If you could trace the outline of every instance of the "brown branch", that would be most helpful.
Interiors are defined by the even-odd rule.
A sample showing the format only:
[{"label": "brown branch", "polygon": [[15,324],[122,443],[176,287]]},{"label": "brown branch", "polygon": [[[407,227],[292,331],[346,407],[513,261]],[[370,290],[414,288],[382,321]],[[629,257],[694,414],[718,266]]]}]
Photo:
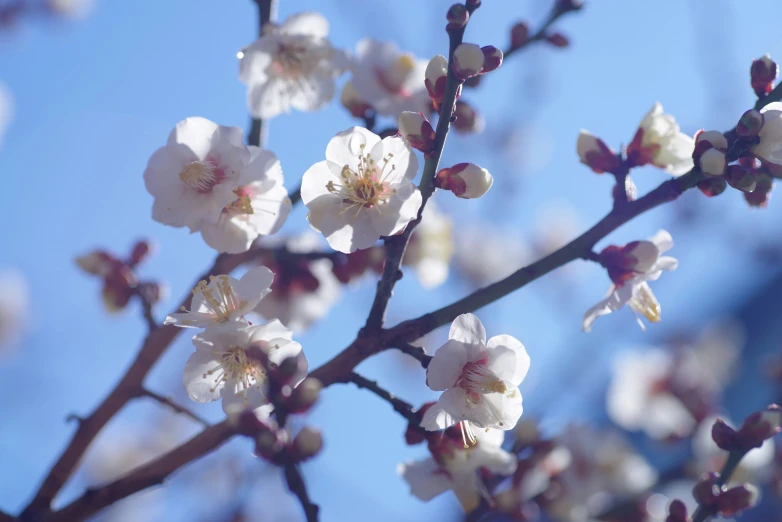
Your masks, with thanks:
[{"label": "brown branch", "polygon": [[319,506],[313,503],[310,498],[302,475],[296,464],[289,463],[284,466],[284,473],[289,490],[295,494],[301,504],[305,514],[307,522],[317,522],[319,519]]},{"label": "brown branch", "polygon": [[353,383],[358,387],[370,391],[390,404],[394,410],[416,426],[420,421],[416,415],[416,409],[410,404],[398,398],[392,393],[379,386],[377,382],[368,379],[355,372],[350,372],[349,381]]},{"label": "brown branch", "polygon": [[418,347],[408,343],[404,342],[398,342],[395,347],[402,352],[414,358],[420,362],[423,368],[427,368],[433,356],[428,355],[422,347]]},{"label": "brown branch", "polygon": [[191,410],[181,405],[176,403],[171,399],[163,396],[144,387],[139,387],[136,397],[148,397],[169,408],[178,413],[186,416],[205,427],[209,427],[210,423],[202,417],[195,413]]},{"label": "brown branch", "polygon": [[581,6],[571,9],[567,9],[563,10],[558,8],[558,2],[555,2],[554,6],[547,17],[535,33],[527,38],[524,42],[516,46],[511,46],[503,52],[504,59],[516,53],[534,43],[545,40],[547,31],[559,18],[568,13],[573,12],[577,12],[583,7]]},{"label": "brown branch", "polygon": [[18,520],[18,519],[4,512],[0,511],[0,522],[13,522]]},{"label": "brown branch", "polygon": [[[258,33],[259,37],[262,35],[264,26],[270,21],[272,21],[276,10],[276,0],[252,0],[258,5]],[[247,139],[248,145],[261,147],[263,143],[265,135],[265,122],[259,118],[251,118],[251,127]]]}]

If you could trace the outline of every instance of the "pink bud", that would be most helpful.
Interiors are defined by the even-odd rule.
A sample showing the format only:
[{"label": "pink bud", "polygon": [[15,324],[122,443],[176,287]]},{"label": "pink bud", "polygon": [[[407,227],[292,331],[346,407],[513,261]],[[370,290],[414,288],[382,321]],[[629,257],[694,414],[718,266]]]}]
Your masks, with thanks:
[{"label": "pink bud", "polygon": [[309,410],[318,400],[320,392],[323,387],[321,382],[315,378],[308,377],[303,380],[293,391],[288,404],[292,412],[299,413]]},{"label": "pink bud", "polygon": [[[466,101],[458,100],[455,105],[452,122],[454,129],[463,133],[481,133],[485,127],[485,122],[482,116],[470,105]],[[480,78],[479,75],[473,78]]]},{"label": "pink bud", "polygon": [[483,46],[481,49],[484,55],[484,63],[480,73],[483,74],[490,72],[499,68],[503,60],[503,54],[501,50],[494,46]]},{"label": "pink bud", "polygon": [[448,71],[448,61],[443,55],[437,55],[432,58],[427,66],[425,73],[425,85],[430,97],[437,104],[441,103],[444,96]]},{"label": "pink bud", "polygon": [[306,426],[299,431],[293,442],[294,458],[298,461],[308,460],[318,454],[323,449],[323,438],[322,433],[318,429]]},{"label": "pink bud", "polygon": [[466,7],[462,4],[454,4],[449,9],[447,13],[448,26],[447,27],[449,30],[462,28],[466,25],[469,19],[470,15]]},{"label": "pink bud", "polygon": [[770,198],[774,183],[772,178],[764,172],[754,173],[756,184],[755,190],[750,193],[744,193],[744,198],[750,206],[762,208],[766,206]]},{"label": "pink bud", "polygon": [[693,496],[698,503],[702,506],[707,507],[716,505],[718,498],[722,491],[718,485],[719,475],[713,472],[703,475],[693,488]]},{"label": "pink bud", "polygon": [[556,47],[563,48],[567,47],[569,44],[569,40],[564,34],[557,32],[546,36],[546,40],[550,43]]},{"label": "pink bud", "polygon": [[399,133],[409,142],[412,147],[425,153],[431,152],[434,146],[435,132],[430,123],[421,113],[406,111],[401,113],[398,121],[399,129]]},{"label": "pink bud", "polygon": [[452,68],[457,78],[462,81],[478,74],[482,71],[485,59],[482,49],[477,44],[462,43],[454,50],[453,57],[453,63]]},{"label": "pink bud", "polygon": [[513,26],[511,30],[511,49],[515,50],[521,47],[527,43],[529,35],[529,25],[525,22],[519,22]]},{"label": "pink bud", "polygon": [[726,169],[725,178],[731,187],[741,191],[750,193],[755,190],[757,183],[755,177],[743,167],[740,165],[731,165]]},{"label": "pink bud", "polygon": [[764,410],[751,414],[745,421],[741,427],[737,432],[737,439],[744,449],[747,450],[760,447],[764,441],[774,436],[779,433],[782,425],[782,408],[775,404],[772,404]]},{"label": "pink bud", "polygon": [[746,483],[739,486],[729,489],[721,494],[717,501],[717,512],[724,517],[730,517],[757,504],[759,497],[759,490],[751,484]]},{"label": "pink bud", "polygon": [[669,515],[666,520],[666,522],[690,522],[688,516],[686,505],[682,501],[678,500],[673,500],[669,506]]},{"label": "pink bud", "polygon": [[143,261],[150,253],[152,249],[151,245],[148,241],[142,240],[137,242],[133,246],[128,264],[132,267],[134,267]]},{"label": "pink bud", "polygon": [[599,138],[582,129],[579,134],[577,142],[577,152],[581,162],[587,165],[596,173],[600,174],[606,172],[617,172],[621,165],[621,158]]},{"label": "pink bud", "polygon": [[765,121],[764,114],[759,111],[752,109],[750,109],[741,116],[736,128],[738,135],[744,137],[752,137],[757,135],[763,128]]},{"label": "pink bud", "polygon": [[116,265],[121,264],[120,261],[110,254],[104,251],[95,251],[86,255],[77,257],[75,261],[80,268],[85,272],[89,274],[105,277],[109,274]]},{"label": "pink bud", "polygon": [[714,197],[723,193],[727,188],[727,183],[722,177],[712,177],[698,182],[697,187],[702,193],[708,197]]},{"label": "pink bud", "polygon": [[725,172],[727,165],[727,160],[725,154],[716,148],[708,150],[702,154],[699,160],[699,164],[701,171],[705,174],[712,176],[722,176]]},{"label": "pink bud", "polygon": [[480,197],[486,193],[491,187],[493,183],[493,178],[487,170],[471,163],[459,163],[450,168],[444,168],[438,172],[435,181],[435,186],[439,188],[451,191],[458,197],[466,199],[471,199]]},{"label": "pink bud", "polygon": [[116,265],[104,279],[104,285],[102,291],[103,300],[105,305],[110,312],[116,312],[125,308],[135,292],[137,282],[134,272],[126,265]]},{"label": "pink bud", "polygon": [[695,140],[696,146],[705,143],[709,145],[709,148],[713,148],[718,149],[724,152],[728,147],[728,142],[724,135],[719,131],[713,130],[711,131],[701,131],[695,135]]},{"label": "pink bud", "polygon": [[736,431],[721,419],[717,419],[713,425],[711,433],[712,438],[719,448],[729,452],[740,449],[736,436]]},{"label": "pink bud", "polygon": [[752,62],[750,73],[751,79],[751,85],[757,96],[762,97],[769,93],[773,88],[772,84],[777,78],[779,70],[777,63],[772,60],[768,54]]}]

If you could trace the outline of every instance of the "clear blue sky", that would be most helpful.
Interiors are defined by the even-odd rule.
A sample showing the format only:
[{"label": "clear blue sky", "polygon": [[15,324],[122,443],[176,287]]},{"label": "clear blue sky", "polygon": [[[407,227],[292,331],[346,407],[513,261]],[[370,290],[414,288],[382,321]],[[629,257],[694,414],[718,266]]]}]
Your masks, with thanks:
[{"label": "clear blue sky", "polygon": [[[30,279],[34,314],[31,328],[16,358],[0,367],[3,425],[0,431],[0,508],[13,512],[23,505],[74,429],[63,421],[70,412],[88,413],[120,375],[137,350],[145,329],[136,309],[108,318],[100,305],[98,284],[77,271],[72,258],[97,246],[124,253],[136,238],[149,237],[161,247],[141,273],[167,281],[177,301],[214,255],[197,237],[153,222],[141,175],[148,158],[180,119],[198,114],[225,125],[247,126],[243,87],[237,79],[236,51],[254,39],[256,16],[252,1],[183,0],[116,2],[103,0],[86,20],[68,25],[28,24],[15,35],[0,37],[0,77],[14,93],[16,114],[0,151],[0,267],[16,267]],[[458,215],[456,227],[479,217],[521,234],[532,234],[541,212],[553,203],[577,207],[581,229],[591,225],[609,209],[610,182],[578,164],[574,142],[580,128],[587,128],[614,146],[630,140],[639,120],[657,99],[692,133],[703,126],[727,130],[754,101],[748,82],[749,61],[767,52],[782,59],[782,42],[778,37],[782,5],[774,0],[705,2],[595,0],[557,26],[573,40],[566,50],[540,47],[509,60],[478,89],[464,95],[484,112],[489,130],[478,139],[450,138],[443,163],[470,161],[489,167],[499,186],[480,201],[455,201],[439,193],[438,204]],[[422,457],[424,450],[403,445],[404,424],[388,407],[366,392],[338,386],[328,390],[310,421],[326,431],[326,451],[304,468],[313,498],[323,507],[323,521],[407,521],[448,519],[458,506],[450,495],[424,505],[412,498],[394,470],[398,461]],[[510,333],[525,343],[532,357],[532,372],[523,387],[526,408],[554,430],[569,412],[595,411],[571,397],[567,408],[548,400],[564,383],[575,353],[588,353],[586,385],[603,374],[608,354],[640,337],[628,312],[600,320],[590,337],[578,332],[582,310],[602,296],[609,281],[597,268],[583,264],[565,278],[556,275],[479,312],[490,333]],[[671,208],[651,212],[611,236],[617,243],[648,236],[664,225],[673,232],[681,268],[657,286],[665,321],[653,327],[646,339],[696,324],[739,299],[761,281],[751,270],[737,274],[731,268],[745,261],[739,234],[750,228],[770,237],[780,217],[776,200],[767,211],[750,210],[733,191],[705,205],[700,193],[687,194],[678,208],[697,205],[704,213],[692,228]],[[281,0],[280,17],[302,10],[321,10],[330,21],[333,45],[350,48],[363,36],[395,40],[424,58],[447,50],[443,16],[449,1]],[[328,138],[354,123],[336,102],[320,113],[283,115],[271,123],[268,146],[280,157],[288,186],[293,187],[310,164],[322,160]],[[299,338],[313,367],[349,344],[363,321],[373,284],[350,288],[327,320]],[[543,17],[550,2],[486,1],[470,23],[466,40],[505,47],[512,20],[528,16],[535,23]],[[360,370],[414,403],[429,399],[421,371],[391,353],[362,365]],[[458,277],[435,292],[422,292],[412,276],[401,282],[389,312],[393,322],[447,303],[470,290]],[[150,386],[177,393],[183,364],[193,349],[183,335],[152,374]],[[296,508],[272,485],[253,493],[268,499],[279,520],[298,520]],[[168,520],[191,520],[177,501],[183,494],[176,484],[166,499]],[[664,172],[641,170],[635,180],[642,192],[665,179]],[[305,229],[304,210],[298,207],[282,232]],[[142,419],[156,406],[137,406],[125,413],[126,419]],[[222,415],[218,404],[196,407],[215,421]],[[509,135],[522,136],[509,154],[500,152]],[[224,451],[249,452],[249,444],[239,440]],[[592,406],[600,405],[600,393],[587,386]],[[65,489],[68,496],[80,492],[80,483]]]}]

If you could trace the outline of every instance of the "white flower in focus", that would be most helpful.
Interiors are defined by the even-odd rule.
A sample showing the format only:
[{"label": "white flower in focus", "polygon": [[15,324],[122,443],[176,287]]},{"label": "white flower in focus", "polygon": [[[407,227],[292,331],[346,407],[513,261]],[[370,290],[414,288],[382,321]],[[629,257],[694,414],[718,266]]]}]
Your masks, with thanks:
[{"label": "white flower in focus", "polygon": [[426,112],[430,105],[429,96],[424,83],[428,61],[417,58],[411,54],[401,52],[393,42],[381,42],[371,39],[365,39],[358,42],[354,61],[351,68],[353,73],[352,83],[359,97],[371,105],[379,115],[398,117],[403,111]]},{"label": "white flower in focus", "polygon": [[408,143],[398,135],[381,140],[379,136],[361,127],[353,127],[337,134],[329,143],[326,150],[326,160],[313,165],[303,176],[301,191],[302,200],[309,210],[307,218],[312,228],[322,233],[332,248],[346,254],[373,246],[380,237],[398,234],[411,221],[416,218],[422,199],[420,192],[411,182],[417,173],[418,163]]},{"label": "white flower in focus", "polygon": [[280,25],[266,24],[260,38],[240,52],[240,80],[248,86],[247,103],[250,111],[255,118],[269,119],[292,109],[312,111],[322,108],[331,100],[335,92],[335,79],[344,71],[346,59],[343,53],[333,48],[327,38],[329,27],[328,21],[318,13],[306,12],[293,15]]},{"label": "white flower in focus", "polygon": [[449,270],[449,265],[454,249],[452,220],[445,214],[440,212],[431,199],[422,212],[422,220],[415,229],[405,252],[402,265],[414,266],[419,280],[423,288],[430,289],[438,286],[447,280]]},{"label": "white flower in focus", "polygon": [[472,314],[463,314],[456,318],[450,327],[449,340],[437,350],[427,369],[427,385],[434,391],[444,391],[436,404],[426,410],[420,425],[428,431],[444,429],[458,422],[466,421],[479,427],[509,430],[515,426],[522,413],[522,399],[518,387],[528,372],[530,360],[521,342],[509,335],[498,335],[486,341],[485,329],[479,319]]},{"label": "white flower in focus", "polygon": [[11,347],[19,341],[21,335],[28,323],[30,311],[30,299],[27,281],[21,273],[13,270],[0,271],[0,351]]},{"label": "white flower in focus", "polygon": [[460,439],[455,439],[444,436],[435,445],[429,444],[434,458],[400,464],[396,470],[410,486],[411,494],[423,501],[429,501],[447,490],[453,490],[465,511],[470,512],[479,506],[481,496],[488,496],[480,475],[482,469],[501,476],[512,475],[517,465],[516,456],[500,448],[504,438],[503,432],[498,430],[478,431],[475,444],[465,447]]},{"label": "white flower in focus", "polygon": [[760,138],[760,142],[751,148],[752,153],[757,157],[764,161],[778,165],[782,165],[782,102],[773,102],[766,105],[760,112],[763,113],[763,125],[758,134]]},{"label": "white flower in focus", "polygon": [[169,315],[166,319],[164,324],[171,324],[182,327],[204,328],[217,324],[235,321],[247,324],[243,318],[245,314],[253,310],[258,304],[271,290],[274,274],[267,267],[259,266],[249,270],[238,280],[228,275],[220,275],[213,277],[209,283],[202,281],[194,288],[191,304],[192,311],[185,311]]},{"label": "white flower in focus", "polygon": [[628,147],[627,152],[628,158],[634,164],[639,166],[649,163],[663,169],[676,176],[684,174],[693,168],[694,164],[692,158],[694,147],[694,139],[681,131],[673,116],[663,113],[662,105],[657,101],[652,109],[645,115],[634,138]]},{"label": "white flower in focus", "polygon": [[292,332],[275,319],[268,324],[250,326],[237,321],[210,327],[192,339],[197,351],[185,363],[183,382],[190,398],[195,402],[206,403],[221,399],[223,410],[230,415],[248,409],[254,410],[267,404],[266,372],[261,363],[250,355],[249,347],[254,344],[260,346],[268,356],[270,366],[274,368],[291,356],[300,359],[299,368],[291,383],[293,388],[307,376],[307,363],[300,344],[292,340]]},{"label": "white flower in focus", "polygon": [[509,275],[532,260],[532,254],[530,249],[521,239],[517,233],[512,233],[497,229],[488,223],[459,227],[459,240],[455,242],[455,261],[459,271],[477,286],[483,286],[497,281]]},{"label": "white flower in focus", "polygon": [[582,324],[582,329],[586,332],[590,332],[594,322],[598,317],[609,314],[627,304],[633,312],[641,328],[646,329],[639,315],[644,317],[651,322],[658,322],[660,318],[661,308],[648,283],[658,279],[663,271],[671,271],[676,269],[678,262],[675,258],[661,255],[673,247],[673,242],[669,232],[661,230],[646,242],[638,242],[644,247],[636,250],[637,257],[632,277],[619,286],[612,284],[606,297],[586,312]]},{"label": "white flower in focus", "polygon": [[[275,273],[275,279],[271,287],[273,292],[263,299],[255,308],[255,312],[268,319],[276,318],[289,328],[295,332],[306,330],[312,323],[325,317],[341,295],[341,285],[332,271],[332,261],[328,259],[306,260],[302,259],[295,262],[284,260],[277,264],[271,263]],[[319,237],[312,232],[307,232],[299,236],[290,238],[286,243],[287,249],[293,253],[304,253],[316,251],[320,245]]]},{"label": "white flower in focus", "polygon": [[649,349],[642,351],[633,351],[622,353],[616,358],[611,381],[607,390],[606,407],[609,417],[619,426],[629,431],[642,431],[654,439],[680,438],[691,433],[696,424],[696,420],[686,406],[671,392],[666,384],[673,374],[675,362],[669,353],[658,349]]},{"label": "white flower in focus", "polygon": [[285,188],[282,172],[278,158],[270,151],[251,146],[249,149],[251,156],[248,166],[241,171],[237,183],[237,187],[233,189],[236,199],[223,208],[217,223],[203,225],[200,230],[205,242],[219,252],[236,253],[246,252],[257,237],[273,234],[282,226],[291,210],[292,205]]},{"label": "white flower in focus", "polygon": [[150,157],[144,176],[147,191],[154,197],[153,219],[167,225],[178,227],[188,226],[191,231],[198,231],[203,225],[217,222],[224,208],[238,198],[233,190],[237,187],[239,176],[249,162],[250,154],[243,142],[242,131],[239,127],[225,127],[200,117],[192,117],[179,122],[169,136],[167,144],[159,149]]}]

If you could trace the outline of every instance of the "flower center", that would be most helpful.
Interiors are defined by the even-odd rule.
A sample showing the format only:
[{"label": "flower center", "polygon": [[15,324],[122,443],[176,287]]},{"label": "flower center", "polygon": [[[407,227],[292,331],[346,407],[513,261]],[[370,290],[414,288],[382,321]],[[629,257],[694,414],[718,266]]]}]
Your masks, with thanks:
[{"label": "flower center", "polygon": [[633,311],[644,316],[648,320],[653,323],[659,322],[661,318],[661,306],[647,284],[640,284],[637,288],[632,297],[627,303]]},{"label": "flower center", "polygon": [[189,163],[183,167],[179,174],[180,179],[187,187],[200,193],[207,193],[211,191],[214,186],[220,182],[223,176],[221,170],[217,168],[215,164],[207,160],[208,161],[196,161]]},{"label": "flower center", "polygon": [[371,208],[378,204],[386,202],[395,192],[383,179],[396,169],[395,165],[391,162],[394,154],[389,153],[383,158],[381,166],[376,163],[365,150],[365,145],[361,143],[358,156],[359,160],[357,170],[353,170],[350,166],[346,165],[342,168],[340,175],[341,183],[328,182],[326,187],[329,192],[341,197],[346,206],[341,212],[356,208],[357,212],[362,208]]},{"label": "flower center", "polygon": [[490,393],[506,393],[509,389],[503,380],[502,380],[481,361],[476,362],[468,362],[463,368],[461,376],[458,385],[467,391],[469,400],[475,404],[479,399],[479,395]]},{"label": "flower center", "polygon": [[231,381],[239,383],[244,394],[244,402],[248,405],[248,390],[253,387],[262,392],[261,386],[265,379],[265,371],[258,360],[249,357],[245,349],[239,346],[231,345],[227,349],[213,351],[214,357],[219,361],[219,365],[203,374],[204,379],[212,378],[212,386],[209,391],[214,392],[219,386],[227,381]]},{"label": "flower center", "polygon": [[276,54],[272,63],[272,68],[275,73],[281,76],[294,77],[301,75],[307,68],[307,48],[294,44],[288,44],[280,43]]},{"label": "flower center", "polygon": [[392,93],[405,95],[406,97],[409,93],[404,92],[402,87],[416,66],[416,62],[413,56],[409,54],[403,54],[386,69],[377,71],[378,79],[382,86]]},{"label": "flower center", "polygon": [[225,275],[219,275],[216,277],[211,275],[209,284],[202,280],[197,285],[192,291],[193,295],[200,294],[207,309],[209,314],[213,315],[216,322],[225,322],[229,320],[232,313],[246,305],[246,301],[241,300],[234,292],[231,286],[229,276]]}]

